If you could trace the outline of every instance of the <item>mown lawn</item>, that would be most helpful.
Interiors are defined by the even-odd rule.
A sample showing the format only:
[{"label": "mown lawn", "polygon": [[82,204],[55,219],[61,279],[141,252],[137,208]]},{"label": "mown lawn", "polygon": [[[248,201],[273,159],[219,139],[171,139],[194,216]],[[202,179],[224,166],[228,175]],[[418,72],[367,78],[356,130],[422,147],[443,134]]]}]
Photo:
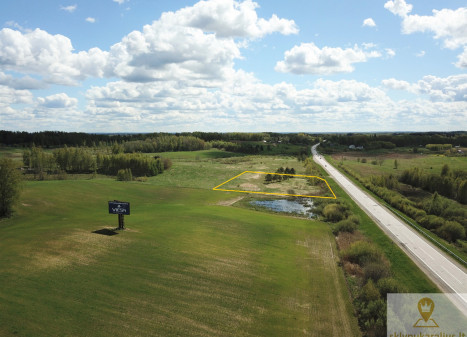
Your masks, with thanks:
[{"label": "mown lawn", "polygon": [[[359,335],[342,272],[338,266],[334,240],[327,225],[320,222],[263,213],[251,210],[217,205],[219,201],[233,199],[239,195],[200,189],[165,187],[139,183],[127,183],[95,179],[97,180],[27,182],[14,217],[0,221],[1,238],[0,249],[0,336],[302,336],[306,335],[345,336]],[[125,217],[128,230],[110,236],[93,233],[98,230],[110,230],[117,225],[117,216],[108,214],[107,201],[116,199],[131,202],[131,215]]]}]

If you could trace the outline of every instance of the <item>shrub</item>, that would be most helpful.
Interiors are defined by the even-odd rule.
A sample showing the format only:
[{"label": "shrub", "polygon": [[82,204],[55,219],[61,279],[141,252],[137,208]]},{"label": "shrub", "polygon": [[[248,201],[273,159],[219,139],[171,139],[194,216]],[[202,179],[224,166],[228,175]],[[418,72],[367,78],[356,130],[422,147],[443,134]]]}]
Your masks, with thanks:
[{"label": "shrub", "polygon": [[117,180],[122,181],[132,181],[132,174],[131,169],[119,169],[117,175]]},{"label": "shrub", "polygon": [[360,307],[359,318],[359,322],[362,327],[366,332],[366,336],[386,336],[386,302],[382,299],[378,299],[367,303],[362,303]]},{"label": "shrub", "polygon": [[172,167],[172,162],[170,158],[163,158],[162,161],[163,159],[163,164],[164,170],[167,170]]},{"label": "shrub", "polygon": [[333,230],[334,235],[336,235],[341,232],[345,232],[352,233],[356,230],[357,226],[356,223],[349,219],[345,219],[338,222],[334,225],[332,230]]},{"label": "shrub", "polygon": [[362,163],[366,163],[367,161],[367,159],[365,158],[363,158],[359,161]]},{"label": "shrub", "polygon": [[374,282],[370,279],[362,288],[359,297],[360,300],[364,302],[368,302],[376,300],[380,298],[380,293]]},{"label": "shrub", "polygon": [[342,220],[345,216],[344,211],[340,205],[338,204],[329,204],[325,206],[323,210],[323,214],[326,219],[330,221],[335,222]]},{"label": "shrub", "polygon": [[448,221],[438,229],[437,232],[439,236],[447,240],[447,241],[454,242],[459,239],[464,239],[466,236],[465,228],[462,225],[455,221]]},{"label": "shrub", "polygon": [[369,242],[363,241],[358,241],[353,243],[350,247],[343,251],[342,252],[342,256],[344,260],[347,260],[353,263],[357,263],[363,266],[368,263],[375,262],[380,262],[384,260],[383,254],[381,250],[375,245]]},{"label": "shrub", "polygon": [[352,222],[357,225],[360,223],[360,220],[358,216],[354,215],[351,215],[346,219]]},{"label": "shrub", "polygon": [[396,280],[392,278],[381,278],[377,283],[377,288],[379,289],[380,293],[383,298],[386,298],[387,294],[390,293],[404,293],[407,291],[404,286],[403,286]]},{"label": "shrub", "polygon": [[388,263],[375,262],[371,262],[371,263],[366,264],[363,269],[364,275],[364,279],[365,281],[372,280],[375,282],[383,278],[389,277],[391,274],[390,267]]}]

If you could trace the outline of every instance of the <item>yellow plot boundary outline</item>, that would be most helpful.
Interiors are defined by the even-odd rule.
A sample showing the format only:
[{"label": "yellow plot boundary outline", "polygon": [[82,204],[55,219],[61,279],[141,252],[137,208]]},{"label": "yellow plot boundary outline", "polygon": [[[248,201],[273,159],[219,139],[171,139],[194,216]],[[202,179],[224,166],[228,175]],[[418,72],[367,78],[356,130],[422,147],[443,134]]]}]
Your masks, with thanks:
[{"label": "yellow plot boundary outline", "polygon": [[[249,171],[245,171],[241,173],[213,188],[213,190],[222,191],[234,192],[245,193],[250,193],[270,195],[293,196],[298,197],[319,198],[338,199],[334,193],[326,180],[322,178],[315,176],[299,175],[291,174],[271,173],[265,172]],[[298,195],[292,194],[276,193],[266,192],[248,191],[236,190],[224,189],[218,188],[223,185],[237,178],[246,173],[265,174],[278,175],[298,177],[312,178],[316,178],[324,181],[334,197],[313,196],[307,195]]]}]

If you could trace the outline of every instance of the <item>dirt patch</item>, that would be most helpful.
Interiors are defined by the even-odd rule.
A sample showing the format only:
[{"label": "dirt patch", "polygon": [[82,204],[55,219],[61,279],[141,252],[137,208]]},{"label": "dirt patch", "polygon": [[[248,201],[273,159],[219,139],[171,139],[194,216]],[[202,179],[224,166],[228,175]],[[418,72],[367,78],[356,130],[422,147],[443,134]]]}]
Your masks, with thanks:
[{"label": "dirt patch", "polygon": [[239,186],[244,190],[251,191],[258,191],[260,190],[258,186],[254,184],[248,183],[244,183]]},{"label": "dirt patch", "polygon": [[97,235],[93,232],[82,230],[76,230],[70,234],[48,242],[40,251],[29,252],[29,258],[31,262],[28,269],[38,269],[61,268],[73,264],[78,264],[87,265],[96,261],[98,257],[126,244],[130,239],[121,235],[107,236],[109,235]]},{"label": "dirt patch", "polygon": [[250,174],[247,179],[249,180],[253,180],[253,179],[255,180],[260,179],[261,174]]},{"label": "dirt patch", "polygon": [[244,196],[240,196],[232,199],[221,201],[220,201],[215,205],[226,206],[230,206],[237,202],[238,201],[244,198]]}]

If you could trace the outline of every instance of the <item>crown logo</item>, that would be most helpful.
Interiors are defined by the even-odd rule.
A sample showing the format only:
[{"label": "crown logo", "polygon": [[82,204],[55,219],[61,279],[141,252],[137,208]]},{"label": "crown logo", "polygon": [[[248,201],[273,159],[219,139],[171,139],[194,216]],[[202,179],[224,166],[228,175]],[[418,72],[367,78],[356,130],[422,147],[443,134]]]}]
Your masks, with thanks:
[{"label": "crown logo", "polygon": [[435,304],[433,300],[427,297],[421,299],[418,303],[418,310],[422,318],[417,321],[414,325],[414,327],[439,327],[437,323],[432,319],[430,319],[435,307]]},{"label": "crown logo", "polygon": [[420,309],[421,307],[421,312],[431,312],[431,303],[427,303],[427,302],[426,300],[424,304],[421,303]]}]

